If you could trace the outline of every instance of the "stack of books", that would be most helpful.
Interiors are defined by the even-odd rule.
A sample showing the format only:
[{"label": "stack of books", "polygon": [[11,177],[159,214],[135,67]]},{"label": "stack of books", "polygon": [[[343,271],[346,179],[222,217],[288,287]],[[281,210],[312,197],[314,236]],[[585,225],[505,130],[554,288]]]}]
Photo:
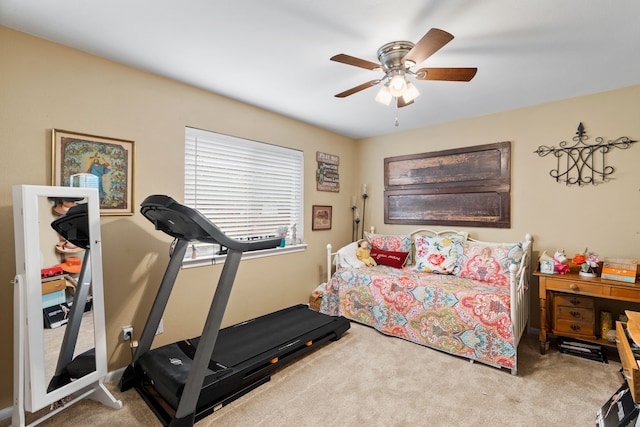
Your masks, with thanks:
[{"label": "stack of books", "polygon": [[557,345],[560,352],[563,353],[588,359],[604,363],[608,363],[605,346],[589,343],[562,337],[558,337]]},{"label": "stack of books", "polygon": [[601,277],[605,279],[621,281],[635,284],[637,272],[637,260],[633,259],[605,258],[602,269]]}]

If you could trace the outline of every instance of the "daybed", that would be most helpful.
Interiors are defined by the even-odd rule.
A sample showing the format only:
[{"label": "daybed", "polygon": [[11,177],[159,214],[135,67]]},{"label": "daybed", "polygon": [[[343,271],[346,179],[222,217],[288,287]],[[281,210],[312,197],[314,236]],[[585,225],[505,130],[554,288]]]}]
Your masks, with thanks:
[{"label": "daybed", "polygon": [[[351,320],[373,327],[383,333],[496,367],[510,369],[514,376],[517,372],[517,348],[529,318],[529,286],[532,236],[527,235],[524,241],[513,243],[496,243],[479,241],[468,237],[466,232],[448,230],[440,231],[421,229],[406,235],[394,235],[368,234],[372,257],[378,261],[378,266],[366,267],[356,259],[357,242],[351,243],[333,254],[331,245],[327,245],[328,279],[322,290],[321,312],[331,315],[341,315]],[[330,277],[332,269],[332,257],[337,271]]]}]

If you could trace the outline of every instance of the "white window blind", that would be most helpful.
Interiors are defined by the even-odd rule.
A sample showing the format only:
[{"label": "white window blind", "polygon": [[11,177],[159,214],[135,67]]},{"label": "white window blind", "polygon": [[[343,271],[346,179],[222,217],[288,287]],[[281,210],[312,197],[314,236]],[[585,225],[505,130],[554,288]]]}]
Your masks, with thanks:
[{"label": "white window blind", "polygon": [[[303,219],[303,173],[304,167],[302,151],[187,127],[185,131],[185,192],[184,203],[198,210],[230,236],[239,239],[256,239],[276,236],[279,227],[288,227],[288,243],[295,244],[302,241]],[[291,241],[293,225],[295,225],[296,241]]]}]

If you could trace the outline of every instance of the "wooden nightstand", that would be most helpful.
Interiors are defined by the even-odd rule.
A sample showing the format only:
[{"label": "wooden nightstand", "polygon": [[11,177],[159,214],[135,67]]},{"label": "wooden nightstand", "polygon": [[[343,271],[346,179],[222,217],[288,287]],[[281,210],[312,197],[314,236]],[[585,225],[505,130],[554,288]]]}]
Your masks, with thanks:
[{"label": "wooden nightstand", "polygon": [[546,334],[551,333],[558,336],[568,337],[609,346],[614,346],[608,340],[600,338],[596,332],[596,318],[595,303],[598,298],[621,301],[640,303],[640,284],[633,284],[599,278],[585,278],[576,273],[569,273],[564,275],[556,274],[550,275],[537,272],[533,274],[539,278],[540,322],[540,331],[539,336],[541,353],[544,355],[549,345]]}]

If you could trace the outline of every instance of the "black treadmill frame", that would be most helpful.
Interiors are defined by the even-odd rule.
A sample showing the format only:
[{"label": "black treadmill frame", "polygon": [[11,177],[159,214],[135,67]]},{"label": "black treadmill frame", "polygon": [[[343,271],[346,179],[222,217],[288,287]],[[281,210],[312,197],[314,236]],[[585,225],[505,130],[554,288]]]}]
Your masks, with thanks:
[{"label": "black treadmill frame", "polygon": [[[177,426],[191,426],[200,419],[271,379],[267,373],[276,367],[315,348],[324,342],[338,339],[349,327],[349,321],[343,318],[335,332],[278,359],[264,368],[264,373],[219,400],[198,407],[200,395],[235,278],[243,252],[277,247],[280,243],[280,239],[272,239],[249,241],[240,241],[228,237],[213,223],[196,210],[180,204],[168,196],[154,195],[146,198],[141,205],[141,213],[154,224],[156,228],[174,237],[175,243],[170,259],[130,365],[125,369],[119,387],[123,392],[134,386],[164,425]],[[142,371],[135,365],[142,356],[149,352],[183,261],[188,246],[191,241],[217,243],[227,248],[228,252],[193,360],[193,362],[173,416],[165,409],[172,406],[157,393],[152,393]]]}]

